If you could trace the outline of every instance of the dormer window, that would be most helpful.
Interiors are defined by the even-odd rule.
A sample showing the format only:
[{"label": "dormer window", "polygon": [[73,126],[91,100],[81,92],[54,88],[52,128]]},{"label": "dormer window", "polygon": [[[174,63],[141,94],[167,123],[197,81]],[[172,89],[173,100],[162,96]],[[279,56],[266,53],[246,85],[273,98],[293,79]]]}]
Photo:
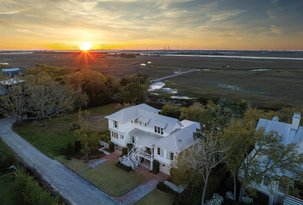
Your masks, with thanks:
[{"label": "dormer window", "polygon": [[117,121],[113,121],[113,124],[114,128],[118,128],[118,122]]},{"label": "dormer window", "polygon": [[154,128],[154,132],[162,135],[164,134],[164,129],[156,126]]}]

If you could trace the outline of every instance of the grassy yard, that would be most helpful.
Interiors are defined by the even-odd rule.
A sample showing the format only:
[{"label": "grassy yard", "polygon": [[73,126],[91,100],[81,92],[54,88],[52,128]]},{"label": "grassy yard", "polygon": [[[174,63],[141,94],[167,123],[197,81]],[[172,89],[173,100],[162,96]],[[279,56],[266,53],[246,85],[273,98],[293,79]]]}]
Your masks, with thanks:
[{"label": "grassy yard", "polygon": [[163,192],[158,189],[156,189],[154,190],[142,199],[135,204],[136,205],[171,205],[173,201],[173,195],[168,193]]},{"label": "grassy yard", "polygon": [[6,181],[5,177],[0,180],[0,204],[7,205],[14,205],[19,204],[17,205],[22,205],[24,204],[19,195],[20,195],[17,190],[13,179],[8,181]]},{"label": "grassy yard", "polygon": [[[15,180],[10,177],[5,177],[4,174],[6,173],[1,173],[0,171],[0,204],[7,205],[16,205],[16,204],[20,205],[24,204],[20,198],[19,195],[18,191],[16,189],[14,181]],[[0,140],[0,150],[6,153],[8,156],[13,157],[14,157],[13,154],[9,148]]]},{"label": "grassy yard", "polygon": [[127,172],[121,169],[116,166],[114,161],[108,161],[94,169],[88,167],[88,165],[82,161],[77,159],[67,160],[61,157],[56,159],[60,161],[76,172],[83,177],[94,184],[102,190],[108,194],[115,197],[123,195],[133,189],[140,184],[143,183],[143,176],[135,172]]},{"label": "grassy yard", "polygon": [[[68,144],[74,142],[74,133],[70,132],[71,124],[77,122],[77,113],[63,116],[56,118],[45,120],[37,122],[28,122],[14,127],[15,131],[45,154],[53,158],[53,157],[61,155]],[[89,109],[90,115],[91,117],[99,115],[103,116],[110,114],[116,110],[116,103]],[[103,118],[100,119],[96,119],[96,122],[100,125],[101,131],[107,130],[107,121]]]}]

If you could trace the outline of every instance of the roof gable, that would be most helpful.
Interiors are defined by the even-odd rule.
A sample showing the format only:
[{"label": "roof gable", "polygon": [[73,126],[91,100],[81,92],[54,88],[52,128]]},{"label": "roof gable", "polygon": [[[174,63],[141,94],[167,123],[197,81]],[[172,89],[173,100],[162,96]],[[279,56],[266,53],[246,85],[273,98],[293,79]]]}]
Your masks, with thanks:
[{"label": "roof gable", "polygon": [[194,136],[193,136],[197,129],[201,128],[200,127],[199,123],[195,122],[190,125],[182,129],[179,129],[173,132],[173,133],[166,137],[161,138],[160,140],[155,143],[155,145],[166,150],[171,151],[169,152],[179,153],[183,151],[193,144],[195,141]]},{"label": "roof gable", "polygon": [[[146,116],[150,115],[151,114],[157,113],[161,110],[159,110],[150,106],[146,104],[140,104],[133,106],[124,108],[108,116],[106,116],[107,119],[114,120],[120,122],[127,122],[138,118],[139,113],[144,116]],[[145,115],[141,114],[144,113],[145,111]],[[142,117],[145,118],[147,117]]]},{"label": "roof gable", "polygon": [[259,119],[257,126],[257,130],[258,130],[262,128],[264,129],[265,133],[275,132],[279,133],[277,134],[282,137],[282,141],[284,144],[288,144],[292,143],[296,144],[299,148],[299,152],[303,152],[303,126],[298,126],[297,129],[294,129],[292,124],[284,123],[285,122],[280,122],[276,120]]}]

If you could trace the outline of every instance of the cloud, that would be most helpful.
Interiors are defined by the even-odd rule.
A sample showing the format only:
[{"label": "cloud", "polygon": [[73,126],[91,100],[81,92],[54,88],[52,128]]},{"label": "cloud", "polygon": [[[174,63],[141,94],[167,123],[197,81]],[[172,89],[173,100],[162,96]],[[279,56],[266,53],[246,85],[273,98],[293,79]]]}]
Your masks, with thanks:
[{"label": "cloud", "polygon": [[282,29],[276,25],[270,25],[270,31],[274,34],[278,34],[278,35],[282,34]]},{"label": "cloud", "polygon": [[[299,39],[299,35],[303,30],[299,25],[303,21],[302,8],[303,4],[296,0],[286,3],[286,1],[270,0],[255,1],[245,0],[240,1],[236,0],[223,1],[219,0],[101,0],[58,0],[46,1],[26,0],[0,0],[0,44],[15,39],[14,44],[26,41],[42,45],[63,47],[68,45],[72,46],[80,41],[91,41],[101,45],[130,45],[145,48],[152,48],[169,43],[178,48],[218,48],[221,44],[222,48],[239,47],[248,47],[263,43],[276,41],[275,45],[279,46],[281,39],[288,40],[291,34],[293,39]],[[303,47],[302,42],[297,45]]]}]

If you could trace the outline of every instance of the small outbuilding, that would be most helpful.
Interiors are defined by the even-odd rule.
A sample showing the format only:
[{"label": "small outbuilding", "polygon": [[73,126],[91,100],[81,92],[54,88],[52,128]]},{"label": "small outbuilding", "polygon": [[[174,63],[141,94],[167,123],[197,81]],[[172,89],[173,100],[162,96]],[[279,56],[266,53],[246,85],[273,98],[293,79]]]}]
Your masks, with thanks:
[{"label": "small outbuilding", "polygon": [[7,76],[12,77],[19,75],[21,75],[23,73],[23,69],[15,67],[16,68],[5,68],[1,69],[2,73]]}]

